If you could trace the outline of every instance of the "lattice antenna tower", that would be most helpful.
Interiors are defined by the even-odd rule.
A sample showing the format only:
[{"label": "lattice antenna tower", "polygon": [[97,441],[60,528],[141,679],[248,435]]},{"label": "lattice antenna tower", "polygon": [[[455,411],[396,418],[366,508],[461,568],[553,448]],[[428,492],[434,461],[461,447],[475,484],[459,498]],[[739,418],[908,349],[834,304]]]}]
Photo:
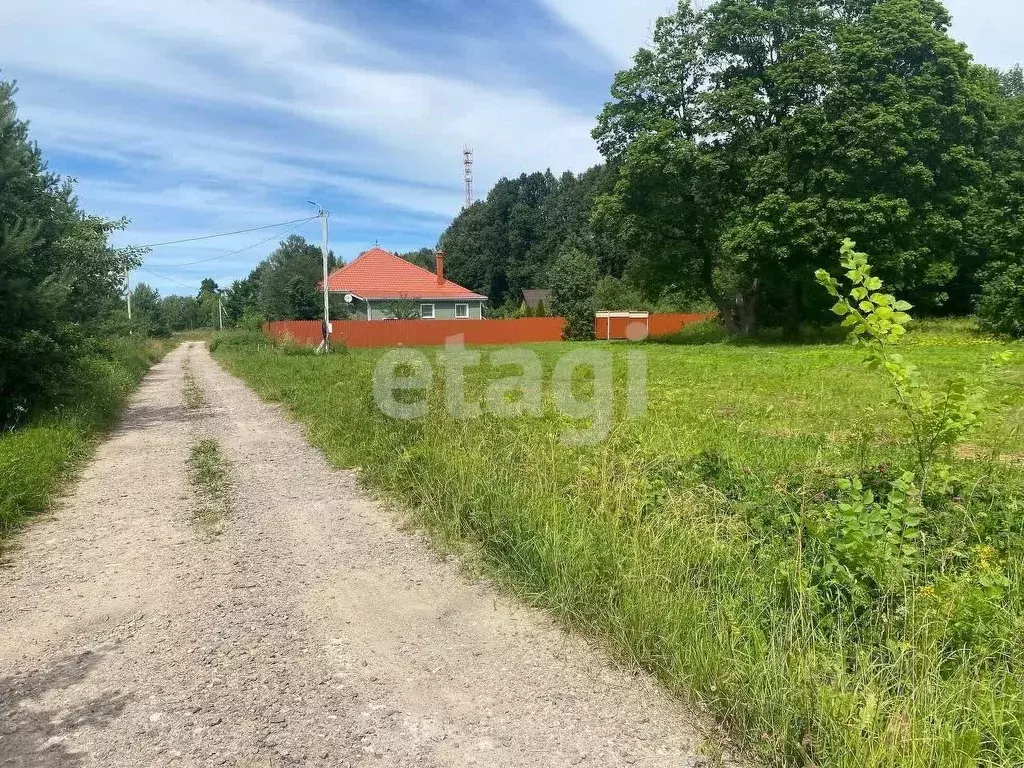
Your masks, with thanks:
[{"label": "lattice antenna tower", "polygon": [[464,183],[465,190],[464,209],[471,207],[474,203],[473,180],[473,173],[474,153],[472,148],[467,145],[463,149]]}]

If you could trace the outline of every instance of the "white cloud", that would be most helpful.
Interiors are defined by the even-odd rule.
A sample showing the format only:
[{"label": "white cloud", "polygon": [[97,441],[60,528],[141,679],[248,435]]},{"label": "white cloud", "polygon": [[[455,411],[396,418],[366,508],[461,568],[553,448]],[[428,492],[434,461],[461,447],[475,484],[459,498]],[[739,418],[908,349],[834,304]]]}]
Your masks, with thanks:
[{"label": "white cloud", "polygon": [[965,42],[978,61],[987,65],[1006,68],[1018,63],[1024,63],[1024,53],[1020,45],[1020,33],[1024,26],[1024,5],[1018,0],[945,0],[945,4],[953,18],[952,35]]},{"label": "white cloud", "polygon": [[[594,116],[572,112],[533,92],[486,87],[418,71],[414,63],[377,43],[371,55],[344,30],[313,23],[255,1],[233,0],[229,6],[196,2],[172,3],[105,2],[87,10],[68,0],[42,0],[8,20],[7,33],[0,33],[6,57],[14,66],[153,95],[159,93],[233,109],[272,110],[299,121],[282,139],[301,152],[302,124],[312,122],[335,135],[336,145],[360,144],[352,170],[383,175],[402,174],[419,181],[457,180],[461,145],[470,141],[489,162],[482,172],[482,182],[550,164],[581,169],[598,159],[588,136]],[[217,69],[201,67],[201,61],[211,61]],[[46,115],[36,114],[36,121],[43,124]]]},{"label": "white cloud", "polygon": [[[628,65],[637,49],[650,42],[654,20],[673,11],[678,0],[633,0],[627,3],[620,0],[542,0],[551,11],[610,55],[620,67]],[[1024,4],[1017,0],[943,0],[954,19],[953,36],[966,42],[979,61],[994,66],[1007,67],[1024,61],[1020,45],[1020,30],[1024,28]],[[711,0],[694,0],[694,6],[706,6]]]},{"label": "white cloud", "polygon": [[568,25],[576,29],[608,54],[620,68],[627,66],[638,49],[650,43],[655,19],[672,12],[677,5],[677,0],[634,0],[627,2],[620,0],[544,0],[545,4]]}]

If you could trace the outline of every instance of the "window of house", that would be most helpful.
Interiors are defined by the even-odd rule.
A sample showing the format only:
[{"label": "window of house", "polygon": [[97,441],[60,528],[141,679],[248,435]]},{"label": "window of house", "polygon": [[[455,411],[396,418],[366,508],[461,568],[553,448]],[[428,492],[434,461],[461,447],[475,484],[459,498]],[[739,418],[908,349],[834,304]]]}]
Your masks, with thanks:
[{"label": "window of house", "polygon": [[420,304],[420,315],[422,319],[434,319],[435,315],[435,309],[434,304]]},{"label": "window of house", "polygon": [[455,306],[455,317],[458,319],[464,319],[469,318],[469,305],[465,303],[456,303]]}]

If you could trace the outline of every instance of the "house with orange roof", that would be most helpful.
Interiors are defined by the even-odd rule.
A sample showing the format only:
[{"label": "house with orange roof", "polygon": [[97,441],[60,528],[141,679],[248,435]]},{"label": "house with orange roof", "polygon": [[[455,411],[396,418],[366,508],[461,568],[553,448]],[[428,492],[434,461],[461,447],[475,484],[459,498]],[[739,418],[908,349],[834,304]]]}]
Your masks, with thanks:
[{"label": "house with orange roof", "polygon": [[369,320],[385,320],[419,318],[426,320],[435,319],[481,319],[483,304],[488,298],[444,278],[444,253],[438,250],[436,272],[432,272],[403,259],[396,254],[375,246],[359,255],[356,259],[331,273],[328,278],[327,288],[330,293],[350,296],[357,309],[355,318]]}]

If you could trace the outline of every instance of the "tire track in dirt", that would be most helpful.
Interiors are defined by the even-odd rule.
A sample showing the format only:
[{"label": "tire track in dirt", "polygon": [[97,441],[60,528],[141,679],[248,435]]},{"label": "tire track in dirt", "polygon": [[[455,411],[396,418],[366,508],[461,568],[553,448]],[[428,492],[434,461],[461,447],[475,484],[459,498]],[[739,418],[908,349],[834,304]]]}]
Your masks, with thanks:
[{"label": "tire track in dirt", "polygon": [[[191,343],[173,352],[148,375],[117,430],[99,450],[59,512],[25,532],[0,578],[0,765],[83,766],[87,765],[560,766],[702,766],[700,722],[645,678],[610,667],[599,652],[557,630],[543,614],[516,606],[438,559],[419,536],[398,532],[392,519],[358,489],[352,473],[334,470],[304,439],[300,429],[215,364],[202,344]],[[183,467],[195,434],[215,436],[231,465],[231,511],[220,534],[205,541],[188,521],[192,498]],[[187,359],[206,403],[193,414],[182,403],[182,364]]]}]

